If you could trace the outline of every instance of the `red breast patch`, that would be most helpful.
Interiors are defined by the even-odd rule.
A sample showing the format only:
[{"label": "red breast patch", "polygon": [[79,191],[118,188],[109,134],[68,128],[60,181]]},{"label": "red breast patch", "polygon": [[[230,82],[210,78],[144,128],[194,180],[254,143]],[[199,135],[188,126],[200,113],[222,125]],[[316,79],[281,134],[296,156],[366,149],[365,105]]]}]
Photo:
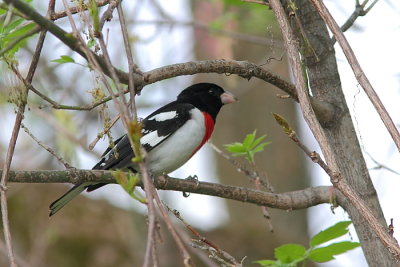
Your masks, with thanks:
[{"label": "red breast patch", "polygon": [[214,128],[214,121],[212,117],[208,113],[204,112],[203,111],[205,130],[205,134],[201,142],[192,155],[194,155],[208,140],[211,136]]}]

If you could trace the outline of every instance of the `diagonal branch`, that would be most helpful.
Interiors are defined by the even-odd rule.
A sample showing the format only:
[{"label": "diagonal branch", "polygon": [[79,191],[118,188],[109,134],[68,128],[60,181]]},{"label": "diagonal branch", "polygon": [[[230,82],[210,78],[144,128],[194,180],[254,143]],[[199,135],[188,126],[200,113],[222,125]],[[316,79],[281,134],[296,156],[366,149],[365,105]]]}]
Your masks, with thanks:
[{"label": "diagonal branch", "polygon": [[[191,75],[200,73],[236,74],[247,79],[254,77],[261,79],[283,90],[293,98],[297,100],[297,95],[292,84],[288,83],[277,75],[273,74],[257,65],[246,61],[211,60],[209,61],[189,62],[185,63],[175,64],[163,67],[141,74],[134,73],[133,77],[135,85],[139,89],[146,85],[170,78],[183,75]],[[52,21],[41,15],[33,8],[20,0],[5,0],[6,4],[12,2],[15,8],[39,25],[42,28],[47,30],[71,49],[79,54],[83,57],[88,60],[87,55],[77,39],[72,34],[68,33],[58,26]],[[91,53],[106,74],[110,76],[110,71],[103,57],[95,54],[92,51]],[[119,80],[123,83],[128,84],[129,78],[129,74],[118,69],[114,68]]]},{"label": "diagonal branch", "polygon": [[359,63],[355,55],[346,38],[338,25],[324,4],[319,0],[310,0],[324,21],[328,26],[337,40],[343,51],[352,69],[357,80],[361,86],[364,90],[371,102],[377,111],[381,119],[386,127],[398,149],[400,152],[400,134],[398,130],[380,99],[364,72]]},{"label": "diagonal branch", "polygon": [[[301,62],[299,56],[300,53],[295,41],[294,35],[282,6],[279,0],[270,0],[270,4],[278,20],[289,56],[288,56],[293,73],[298,92],[300,105],[305,119],[317,140],[323,152],[327,162],[326,164],[316,158],[316,162],[321,164],[321,166],[330,177],[332,183],[351,203],[360,213],[363,218],[369,225],[382,243],[394,257],[398,260],[400,259],[400,248],[388,234],[386,230],[378,221],[366,204],[354,189],[349,186],[347,182],[339,171],[337,164],[333,155],[333,151],[326,138],[327,138],[319,123],[313,110],[308,96],[308,92],[304,78],[302,74]],[[341,43],[343,36],[338,36],[338,43]],[[317,2],[322,5],[318,0],[310,0],[314,3]]]},{"label": "diagonal branch", "polygon": [[[12,4],[19,11],[39,25],[42,29],[47,30],[69,47],[69,48],[78,53],[83,57],[89,61],[88,55],[85,53],[89,50],[90,56],[94,57],[101,67],[104,72],[108,75],[110,75],[109,69],[103,57],[99,56],[93,52],[88,49],[84,49],[78,39],[71,34],[65,31],[54,23],[54,22],[38,13],[36,10],[24,2],[20,0],[4,0],[8,4]],[[114,68],[118,76],[123,76],[124,73],[127,77],[127,74],[118,69]]]},{"label": "diagonal branch", "polygon": [[[342,32],[345,32],[354,24],[358,17],[363,16],[365,16],[374,6],[378,1],[379,0],[374,0],[373,4],[372,2],[366,9],[366,5],[368,4],[369,0],[364,0],[362,4],[359,4],[357,0],[356,5],[354,12],[353,10],[353,12],[344,24],[340,27]],[[336,39],[333,38],[333,41],[336,42]]]},{"label": "diagonal branch", "polygon": [[[6,194],[10,168],[14,153],[21,125],[24,115],[29,89],[27,86],[21,86],[21,88],[17,88],[14,90],[19,90],[18,95],[20,101],[19,102],[17,113],[15,119],[14,125],[8,147],[4,166],[4,170],[1,175],[0,190],[0,197],[3,229],[7,252],[11,267],[17,266],[12,246],[11,234],[10,229],[8,215],[7,197]],[[8,65],[18,77],[26,83],[31,83],[38,63],[43,46],[46,33],[46,31],[42,31],[39,37],[26,79],[23,79],[22,76],[12,63]]]}]

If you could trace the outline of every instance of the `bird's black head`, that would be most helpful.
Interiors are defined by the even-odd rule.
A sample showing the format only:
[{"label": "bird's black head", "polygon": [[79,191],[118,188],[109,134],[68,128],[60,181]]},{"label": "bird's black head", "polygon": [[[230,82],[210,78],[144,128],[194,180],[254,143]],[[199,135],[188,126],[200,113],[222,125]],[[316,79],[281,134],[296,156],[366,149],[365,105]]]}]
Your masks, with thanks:
[{"label": "bird's black head", "polygon": [[190,86],[184,90],[178,95],[177,100],[178,102],[191,104],[202,111],[208,113],[212,116],[215,121],[217,115],[220,109],[224,104],[228,104],[237,101],[234,95],[229,92],[224,91],[224,89],[219,86],[215,84],[209,83],[199,83]]}]

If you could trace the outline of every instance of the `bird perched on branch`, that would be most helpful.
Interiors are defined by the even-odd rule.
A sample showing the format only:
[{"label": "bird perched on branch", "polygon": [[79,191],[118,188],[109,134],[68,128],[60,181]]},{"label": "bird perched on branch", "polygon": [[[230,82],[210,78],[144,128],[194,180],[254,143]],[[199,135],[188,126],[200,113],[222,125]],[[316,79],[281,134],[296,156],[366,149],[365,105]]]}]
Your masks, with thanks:
[{"label": "bird perched on branch", "polygon": [[[193,156],[204,144],[210,137],[213,131],[217,116],[222,106],[237,101],[234,95],[225,91],[217,85],[210,83],[199,83],[191,86],[182,91],[178,96],[176,100],[156,110],[142,121],[142,135],[140,142],[143,147],[147,152],[146,163],[151,173],[155,175],[161,175],[165,173],[169,173],[179,168]],[[109,148],[105,151],[100,160],[93,168],[95,170],[112,170],[117,169],[137,171],[137,166],[130,160],[135,156],[132,149],[127,135],[124,135],[115,141],[113,149]],[[77,184],[62,196],[50,205],[50,212],[49,216],[52,216],[76,196],[85,190],[89,192],[107,184],[92,182],[85,182]]]}]

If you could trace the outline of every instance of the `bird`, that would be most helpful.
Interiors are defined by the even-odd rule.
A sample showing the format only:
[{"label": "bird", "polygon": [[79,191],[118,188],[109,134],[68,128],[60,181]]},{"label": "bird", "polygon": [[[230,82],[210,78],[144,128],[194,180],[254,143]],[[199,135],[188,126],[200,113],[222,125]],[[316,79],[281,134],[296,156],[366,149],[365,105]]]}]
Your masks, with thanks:
[{"label": "bird", "polygon": [[[190,86],[185,89],[178,95],[176,100],[169,103],[153,112],[141,121],[141,134],[140,143],[147,153],[145,161],[151,174],[156,176],[170,173],[180,167],[190,159],[208,140],[211,136],[215,125],[217,116],[222,106],[237,101],[235,96],[218,85],[211,83],[198,83]],[[138,166],[130,160],[135,156],[131,146],[127,135],[126,134],[115,140],[113,146],[106,149],[98,163],[91,169],[96,170],[130,170],[134,172],[138,172]],[[50,211],[48,216],[52,216],[83,191],[91,192],[107,184],[106,183],[90,182],[84,182],[76,184],[68,191],[49,206]]]}]

